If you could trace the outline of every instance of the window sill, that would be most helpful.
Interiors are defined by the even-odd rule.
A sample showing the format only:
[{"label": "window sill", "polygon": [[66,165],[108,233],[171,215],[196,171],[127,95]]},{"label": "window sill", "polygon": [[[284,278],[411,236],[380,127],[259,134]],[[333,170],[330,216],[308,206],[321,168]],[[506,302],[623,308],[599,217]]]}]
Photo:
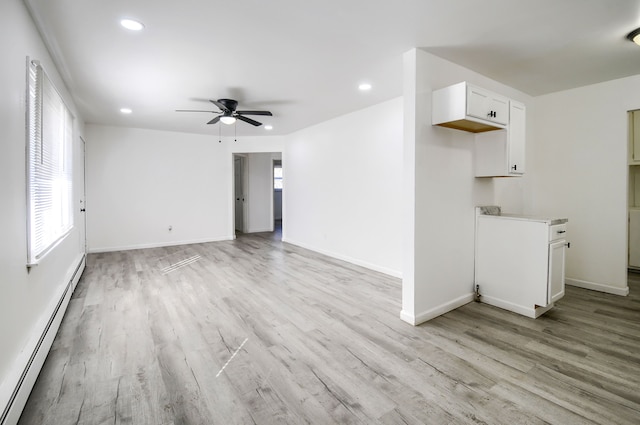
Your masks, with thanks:
[{"label": "window sill", "polygon": [[55,241],[47,248],[41,253],[32,259],[30,254],[26,266],[29,269],[33,267],[38,266],[45,257],[64,241],[71,232],[75,226],[71,226],[68,231],[67,231]]}]

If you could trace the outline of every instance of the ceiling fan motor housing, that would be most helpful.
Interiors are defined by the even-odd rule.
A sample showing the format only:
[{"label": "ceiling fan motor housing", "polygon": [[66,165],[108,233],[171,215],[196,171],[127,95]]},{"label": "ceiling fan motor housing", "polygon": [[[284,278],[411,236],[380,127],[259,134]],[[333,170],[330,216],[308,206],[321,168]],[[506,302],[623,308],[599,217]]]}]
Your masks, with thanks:
[{"label": "ceiling fan motor housing", "polygon": [[219,99],[218,102],[223,105],[224,105],[226,109],[232,112],[236,110],[238,103],[236,100],[230,99]]}]

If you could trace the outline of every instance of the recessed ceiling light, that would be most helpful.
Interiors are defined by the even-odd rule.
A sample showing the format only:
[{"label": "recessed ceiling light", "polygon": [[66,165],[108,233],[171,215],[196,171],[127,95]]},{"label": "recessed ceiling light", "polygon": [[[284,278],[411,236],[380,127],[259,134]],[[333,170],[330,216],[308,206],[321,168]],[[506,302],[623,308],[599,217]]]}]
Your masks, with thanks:
[{"label": "recessed ceiling light", "polygon": [[126,114],[130,114],[132,113],[132,109],[128,108],[121,108],[120,111],[121,113]]},{"label": "recessed ceiling light", "polygon": [[627,39],[639,45],[640,45],[640,28],[638,28],[631,32],[627,35]]},{"label": "recessed ceiling light", "polygon": [[265,125],[265,130],[272,130],[273,128],[273,126],[271,125]]},{"label": "recessed ceiling light", "polygon": [[368,83],[361,83],[358,88],[362,91],[367,91],[371,89],[372,87],[372,85]]},{"label": "recessed ceiling light", "polygon": [[144,25],[140,22],[132,19],[121,19],[120,24],[125,28],[134,31],[139,31],[143,29],[144,29]]}]

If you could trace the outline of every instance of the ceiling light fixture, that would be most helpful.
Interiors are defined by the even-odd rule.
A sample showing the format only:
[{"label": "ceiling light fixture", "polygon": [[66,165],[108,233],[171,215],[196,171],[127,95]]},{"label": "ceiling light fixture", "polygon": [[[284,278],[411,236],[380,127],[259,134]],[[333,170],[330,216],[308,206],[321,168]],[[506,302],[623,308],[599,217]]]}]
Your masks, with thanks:
[{"label": "ceiling light fixture", "polygon": [[220,119],[221,122],[228,125],[234,124],[236,122],[236,118],[232,116],[221,116]]},{"label": "ceiling light fixture", "polygon": [[140,31],[144,29],[144,25],[140,22],[132,19],[123,19],[119,22],[123,27],[132,31]]},{"label": "ceiling light fixture", "polygon": [[120,111],[122,114],[130,114],[132,113],[132,109],[128,108],[121,108]]},{"label": "ceiling light fixture", "polygon": [[627,39],[639,45],[640,45],[640,28],[638,28],[634,30],[627,35]]},{"label": "ceiling light fixture", "polygon": [[272,130],[273,128],[273,126],[271,125],[265,125],[265,130]]},{"label": "ceiling light fixture", "polygon": [[372,87],[372,85],[368,83],[363,83],[358,86],[359,90],[363,91],[367,91],[371,89]]}]

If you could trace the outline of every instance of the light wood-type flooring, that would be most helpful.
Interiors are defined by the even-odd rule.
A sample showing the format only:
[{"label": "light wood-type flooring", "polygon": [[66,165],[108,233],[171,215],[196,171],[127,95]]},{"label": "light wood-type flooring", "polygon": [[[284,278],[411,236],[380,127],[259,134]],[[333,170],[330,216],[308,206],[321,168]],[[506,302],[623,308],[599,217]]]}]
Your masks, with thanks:
[{"label": "light wood-type flooring", "polygon": [[87,269],[74,294],[51,351],[26,406],[19,424],[134,424],[139,425],[206,424],[640,424],[640,278],[630,274],[631,296],[621,297],[570,287],[555,309],[535,320],[474,302],[415,328],[399,320],[401,293],[400,280],[281,242],[271,234],[243,235],[234,241],[89,255]]}]

